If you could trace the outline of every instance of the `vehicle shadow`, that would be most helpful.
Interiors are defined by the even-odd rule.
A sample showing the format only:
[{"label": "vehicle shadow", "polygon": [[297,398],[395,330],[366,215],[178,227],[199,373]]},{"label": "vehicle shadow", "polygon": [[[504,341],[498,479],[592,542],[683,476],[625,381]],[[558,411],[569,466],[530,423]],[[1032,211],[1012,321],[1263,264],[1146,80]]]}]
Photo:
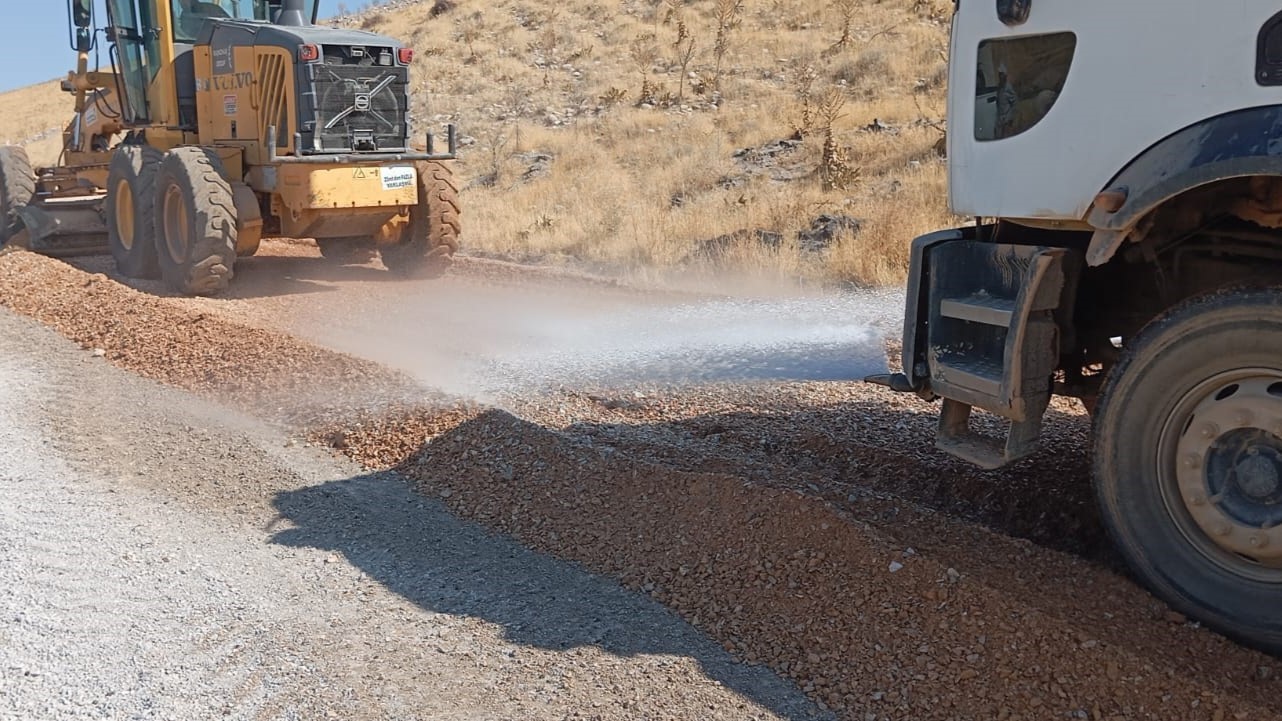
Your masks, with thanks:
[{"label": "vehicle shadow", "polygon": [[[1121,571],[1124,567],[1103,526],[1091,481],[1088,416],[1051,410],[1046,414],[1042,446],[1030,456],[997,471],[986,471],[934,448],[938,406],[924,403],[919,411],[872,401],[849,401],[837,407],[809,409],[801,413],[725,412],[655,424],[580,424],[570,430],[594,443],[643,456],[657,457],[691,471],[734,468],[746,475],[750,467],[773,468],[772,482],[841,504],[870,496],[893,497],[935,512]],[[1005,427],[997,418],[977,413],[973,423],[976,430],[999,438]]]},{"label": "vehicle shadow", "polygon": [[[235,277],[225,291],[210,297],[212,301],[248,299],[335,292],[344,284],[363,282],[381,283],[410,282],[414,280],[391,273],[375,262],[345,263],[316,256],[262,255],[237,259],[234,270]],[[160,280],[131,278],[121,275],[110,255],[88,255],[66,258],[68,263],[86,272],[103,274],[113,280],[150,295],[167,298],[182,298],[186,296],[173,290]]]},{"label": "vehicle shadow", "polygon": [[829,719],[794,686],[761,667],[743,665],[660,603],[566,562],[527,549],[514,540],[458,518],[439,503],[416,492],[405,478],[392,472],[370,474],[278,494],[273,505],[294,527],[274,534],[272,541],[281,545],[324,550],[338,554],[394,592],[432,612],[469,616],[502,626],[508,641],[555,652],[589,645],[621,657],[656,654],[694,658],[710,678],[780,716],[789,719]]},{"label": "vehicle shadow", "polygon": [[326,258],[265,255],[239,259],[235,267],[236,276],[227,289],[216,297],[229,300],[338,291],[340,285],[359,282],[400,282],[402,278],[372,263],[348,264]]},{"label": "vehicle shadow", "polygon": [[[727,654],[657,603],[481,529],[455,520],[432,499],[443,497],[455,513],[635,588],[691,615],[693,625],[749,654],[795,666],[811,654],[836,653],[857,658],[900,636],[922,644],[921,626],[862,612],[861,608],[917,608],[923,593],[935,600],[949,581],[927,577],[917,583],[869,570],[891,558],[922,557],[925,569],[956,569],[965,580],[958,603],[937,605],[920,623],[942,620],[939,644],[961,629],[972,607],[992,605],[1047,620],[1067,649],[1076,649],[1081,635],[1154,667],[1157,674],[1223,694],[1237,679],[1248,678],[1263,659],[1204,629],[1168,621],[1159,602],[1098,562],[1110,556],[1090,495],[1085,452],[1068,453],[1085,422],[1081,415],[1055,414],[1051,446],[1009,472],[965,474],[928,451],[909,455],[879,440],[854,443],[838,428],[856,428],[849,409],[753,414],[717,413],[685,420],[580,424],[558,433],[495,409],[471,418],[410,453],[398,467],[416,486],[376,474],[279,495],[275,507],[299,527],[277,534],[277,543],[331,550],[424,609],[475,616],[501,625],[514,642],[555,650],[592,645],[617,655],[677,654],[698,660],[707,676],[787,718],[806,718],[807,707],[794,705],[795,688],[780,692],[780,678],[734,664]],[[823,574],[781,566],[778,579],[763,581],[762,562],[801,558],[819,550]],[[874,681],[858,665],[822,668],[856,689]],[[865,424],[886,424],[895,411],[868,401]],[[1223,678],[1196,679],[1183,671],[1191,663],[1223,669]],[[1249,702],[1276,708],[1269,688],[1261,686],[1244,695]],[[832,625],[818,642],[806,635],[807,622],[822,617]],[[905,437],[929,425],[929,413],[912,414]],[[1005,643],[1020,643],[1018,627],[1000,632]],[[1056,553],[1038,545],[1066,550],[1091,562]],[[1003,536],[1037,537],[1036,545]]]}]

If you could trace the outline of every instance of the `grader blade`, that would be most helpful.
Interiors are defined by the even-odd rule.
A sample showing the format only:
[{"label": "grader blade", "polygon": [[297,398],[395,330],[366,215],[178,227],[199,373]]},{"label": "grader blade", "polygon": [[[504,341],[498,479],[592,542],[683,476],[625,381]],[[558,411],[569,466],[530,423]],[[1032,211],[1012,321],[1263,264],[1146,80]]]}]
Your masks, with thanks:
[{"label": "grader blade", "polygon": [[17,214],[22,221],[23,229],[12,241],[34,252],[53,257],[67,257],[108,253],[106,225],[102,213],[102,196],[84,198],[62,199],[51,199],[30,204],[17,210]]}]

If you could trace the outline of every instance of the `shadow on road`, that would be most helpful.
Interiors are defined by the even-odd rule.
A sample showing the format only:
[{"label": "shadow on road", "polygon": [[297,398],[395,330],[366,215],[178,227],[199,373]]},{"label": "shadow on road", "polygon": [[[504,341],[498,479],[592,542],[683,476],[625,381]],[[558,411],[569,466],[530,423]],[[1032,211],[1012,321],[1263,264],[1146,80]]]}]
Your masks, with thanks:
[{"label": "shadow on road", "polygon": [[376,473],[279,494],[273,502],[281,515],[297,526],[274,535],[273,542],[287,546],[321,549],[337,553],[396,593],[433,612],[474,617],[503,627],[507,640],[527,646],[556,651],[591,645],[615,655],[668,654],[694,658],[710,678],[789,720],[827,718],[793,686],[761,668],[742,665],[662,605],[571,564],[531,551],[511,540],[454,517],[439,504],[413,491],[404,478],[393,473]]},{"label": "shadow on road", "polygon": [[[262,255],[238,259],[234,268],[235,276],[227,290],[211,298],[214,300],[231,300],[333,292],[339,290],[341,285],[360,282],[391,283],[413,281],[389,272],[376,264],[346,264],[338,261],[315,256]],[[128,278],[120,274],[109,254],[67,258],[70,264],[87,272],[104,274],[116,281],[148,294],[160,297],[176,298],[185,296],[170,289],[162,280]]]},{"label": "shadow on road", "polygon": [[[893,409],[878,401],[853,401],[834,408],[814,408],[801,413],[724,412],[653,424],[577,424],[570,429],[576,435],[639,456],[661,456],[664,463],[694,471],[733,468],[747,476],[749,465],[776,469],[771,482],[788,484],[809,495],[815,482],[824,487],[831,500],[873,494],[895,498],[1058,551],[1069,553],[1120,571],[1123,567],[1103,526],[1091,482],[1088,417],[1049,410],[1042,445],[1032,456],[997,471],[986,471],[934,448],[938,406],[923,404],[920,411]],[[993,416],[976,417],[975,428],[999,438],[1006,426]]]},{"label": "shadow on road", "polygon": [[235,270],[236,278],[219,298],[246,299],[262,297],[336,291],[338,285],[359,282],[400,282],[402,278],[374,265],[366,264],[347,264],[326,258],[264,255],[238,260]]}]

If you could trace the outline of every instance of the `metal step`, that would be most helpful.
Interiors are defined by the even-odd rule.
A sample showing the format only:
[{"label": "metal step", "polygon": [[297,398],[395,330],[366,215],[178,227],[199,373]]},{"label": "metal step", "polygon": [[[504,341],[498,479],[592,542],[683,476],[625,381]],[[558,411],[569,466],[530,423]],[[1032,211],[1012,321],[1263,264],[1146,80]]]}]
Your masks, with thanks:
[{"label": "metal step", "polygon": [[943,299],[940,304],[940,315],[944,317],[974,322],[1001,328],[1009,328],[1016,309],[1016,301],[983,294],[977,294],[966,298]]},{"label": "metal step", "polygon": [[969,421],[973,406],[950,399],[944,399],[936,442],[938,448],[987,470],[995,470],[1030,455],[1037,449],[1041,430],[1042,416],[1038,414],[1028,421],[1010,423],[1008,435],[1004,440],[978,433],[971,429]]},{"label": "metal step", "polygon": [[980,357],[974,357],[963,359],[957,357],[943,356],[936,360],[935,372],[937,380],[951,385],[964,387],[977,393],[995,398],[1002,396],[1002,389],[1004,369],[999,359],[993,360]]}]

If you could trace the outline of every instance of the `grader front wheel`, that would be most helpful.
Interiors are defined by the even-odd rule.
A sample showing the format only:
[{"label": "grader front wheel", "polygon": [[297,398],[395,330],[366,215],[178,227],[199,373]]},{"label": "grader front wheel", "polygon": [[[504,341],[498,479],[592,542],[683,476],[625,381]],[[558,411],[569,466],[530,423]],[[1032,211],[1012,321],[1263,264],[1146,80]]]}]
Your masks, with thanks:
[{"label": "grader front wheel", "polygon": [[461,227],[457,185],[450,166],[437,162],[420,162],[418,166],[418,203],[411,212],[411,217],[399,242],[379,247],[381,259],[388,270],[399,275],[418,277],[435,277],[444,273],[451,264],[453,255],[458,249]]},{"label": "grader front wheel", "polygon": [[126,145],[117,149],[110,163],[105,209],[109,249],[121,274],[131,278],[155,279],[160,276],[156,244],[154,238],[155,218],[156,180],[163,153],[149,146]]},{"label": "grader front wheel", "polygon": [[161,163],[157,183],[159,207],[155,219],[156,238],[160,269],[165,282],[176,291],[190,295],[209,295],[224,290],[232,279],[238,233],[233,191],[223,172],[222,164],[213,152],[195,147],[181,147],[168,152]]},{"label": "grader front wheel", "polygon": [[1282,652],[1282,504],[1282,290],[1222,292],[1188,302],[1159,317],[1135,338],[1111,373],[1100,399],[1094,430],[1095,483],[1104,520],[1131,567],[1154,592],[1183,613],[1242,642],[1275,653]]}]

